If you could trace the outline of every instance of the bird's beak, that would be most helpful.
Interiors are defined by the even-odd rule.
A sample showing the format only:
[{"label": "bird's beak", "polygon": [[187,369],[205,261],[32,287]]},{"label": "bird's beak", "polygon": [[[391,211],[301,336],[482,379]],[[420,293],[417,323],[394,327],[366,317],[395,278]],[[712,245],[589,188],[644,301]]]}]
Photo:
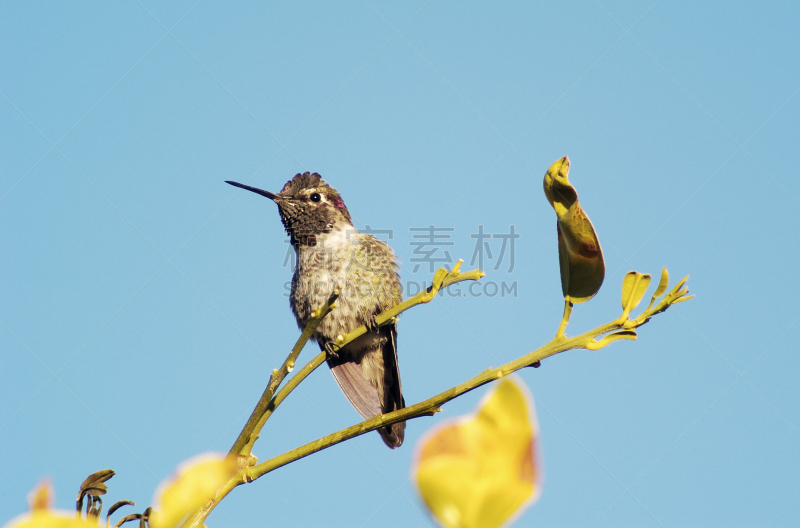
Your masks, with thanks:
[{"label": "bird's beak", "polygon": [[273,193],[266,191],[253,187],[239,183],[231,181],[226,181],[225,183],[253,192],[266,197],[274,201],[280,198],[279,196]]}]

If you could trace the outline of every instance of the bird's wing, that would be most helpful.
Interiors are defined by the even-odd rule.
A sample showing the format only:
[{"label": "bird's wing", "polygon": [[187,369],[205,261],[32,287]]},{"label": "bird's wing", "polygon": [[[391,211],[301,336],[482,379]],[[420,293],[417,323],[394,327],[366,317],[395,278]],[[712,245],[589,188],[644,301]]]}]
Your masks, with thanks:
[{"label": "bird's wing", "polygon": [[383,412],[386,413],[401,409],[405,407],[404,400],[402,394],[402,387],[399,369],[397,353],[397,331],[396,324],[387,326],[387,343],[383,348],[383,352],[386,383],[390,390],[385,392],[386,403],[384,403]]},{"label": "bird's wing", "polygon": [[[383,348],[385,382],[384,396],[386,400],[382,411],[386,413],[401,409],[405,407],[404,399],[402,395],[402,388],[397,356],[397,331],[396,324],[388,325],[388,339]],[[388,427],[382,428],[379,432],[386,445],[393,449],[400,446],[404,439],[405,422],[399,422]]]},{"label": "bird's wing", "polygon": [[368,419],[381,413],[381,404],[377,388],[373,386],[363,373],[361,365],[348,358],[344,354],[340,354],[340,358],[328,359],[328,363],[338,384],[350,402],[363,418]]},{"label": "bird's wing", "polygon": [[[349,353],[343,351],[338,358],[329,359],[328,362],[335,379],[350,402],[363,418],[367,419],[380,414],[404,408],[397,358],[396,335],[396,325],[390,325],[380,329],[383,344],[377,349],[364,351],[357,363]],[[378,430],[385,443],[392,448],[400,447],[404,437],[405,422],[401,422]]]}]

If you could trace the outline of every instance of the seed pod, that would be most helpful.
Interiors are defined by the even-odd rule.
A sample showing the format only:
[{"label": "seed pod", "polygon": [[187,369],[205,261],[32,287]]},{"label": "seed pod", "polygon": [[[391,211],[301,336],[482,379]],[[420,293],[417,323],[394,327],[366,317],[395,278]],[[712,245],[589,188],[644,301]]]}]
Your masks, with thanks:
[{"label": "seed pod", "polygon": [[601,249],[597,235],[591,222],[579,204],[577,192],[568,180],[570,164],[569,159],[565,156],[554,163],[548,170],[544,178],[544,193],[557,214],[557,226],[559,258],[563,296],[571,303],[582,303],[592,298],[599,290],[604,279],[605,267]]}]

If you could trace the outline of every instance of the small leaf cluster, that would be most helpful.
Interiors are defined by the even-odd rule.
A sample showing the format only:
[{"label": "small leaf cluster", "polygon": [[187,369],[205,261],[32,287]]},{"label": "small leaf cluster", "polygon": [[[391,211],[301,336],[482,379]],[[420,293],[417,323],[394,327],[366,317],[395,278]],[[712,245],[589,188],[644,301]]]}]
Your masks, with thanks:
[{"label": "small leaf cluster", "polygon": [[[95,472],[89,476],[81,483],[76,503],[76,509],[78,517],[82,514],[84,499],[86,499],[85,517],[87,521],[96,521],[99,517],[103,508],[102,495],[106,494],[108,489],[106,482],[114,476],[115,472],[109,468]],[[135,513],[122,517],[113,527],[118,528],[128,521],[139,520],[139,528],[148,528],[148,519],[151,508],[147,508],[143,513]],[[110,528],[110,516],[125,505],[135,506],[134,502],[127,500],[123,500],[115,503],[110,507],[106,516],[106,526]]]}]

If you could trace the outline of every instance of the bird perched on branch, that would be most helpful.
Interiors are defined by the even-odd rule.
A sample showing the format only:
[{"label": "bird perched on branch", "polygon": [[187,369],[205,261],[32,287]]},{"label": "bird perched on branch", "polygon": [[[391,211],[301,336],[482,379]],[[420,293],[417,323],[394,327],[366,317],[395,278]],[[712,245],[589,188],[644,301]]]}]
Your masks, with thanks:
[{"label": "bird perched on branch", "polygon": [[[232,181],[225,182],[269,198],[277,204],[281,219],[297,255],[290,300],[292,310],[301,329],[305,327],[314,309],[323,305],[336,287],[342,289],[335,308],[322,321],[312,337],[328,355],[328,364],[338,384],[350,402],[365,419],[404,408],[397,357],[397,329],[394,323],[378,327],[375,316],[403,300],[395,256],[388,245],[368,234],[361,233],[353,226],[350,214],[339,193],[322,179],[318,173],[306,173],[296,175],[276,194]],[[378,430],[385,444],[393,449],[401,445],[404,438],[405,421]],[[369,331],[341,349],[334,347],[334,339],[366,324]]]}]

